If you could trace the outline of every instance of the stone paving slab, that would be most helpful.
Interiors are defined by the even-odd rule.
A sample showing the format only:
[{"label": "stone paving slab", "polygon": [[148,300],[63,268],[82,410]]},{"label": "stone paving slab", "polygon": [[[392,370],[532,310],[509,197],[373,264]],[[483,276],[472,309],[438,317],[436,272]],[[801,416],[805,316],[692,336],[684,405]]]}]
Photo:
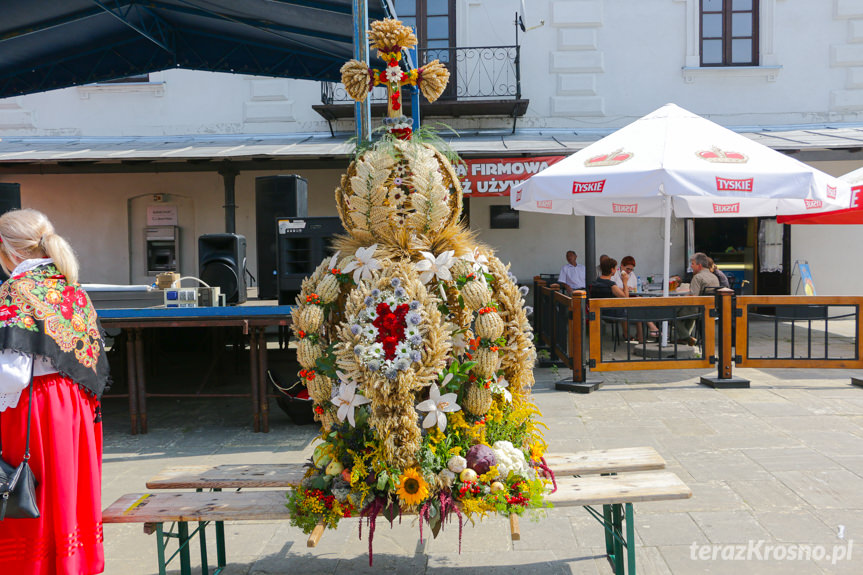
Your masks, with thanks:
[{"label": "stone paving slab", "polygon": [[[604,373],[605,387],[587,396],[555,391],[552,384],[569,373],[537,368],[534,398],[544,415],[550,450],[565,451],[648,445],[655,447],[694,494],[690,500],[636,504],[636,545],[640,574],[858,574],[863,572],[863,389],[851,386],[849,378],[863,373],[839,370],[734,370],[737,375],[751,380],[751,389],[718,390],[698,385],[698,377],[715,373],[711,370],[641,371]],[[460,555],[457,524],[448,525],[437,538],[420,542],[417,525],[407,518],[393,529],[382,519],[376,530],[374,567],[368,567],[368,529],[359,541],[356,520],[347,520],[336,530],[327,530],[316,549],[306,548],[306,535],[284,522],[244,522],[228,524],[228,575],[371,573],[541,574],[610,574],[601,527],[581,508],[551,509],[541,521],[521,520],[522,541],[511,542],[506,518],[493,518],[464,528]],[[150,399],[150,434],[129,436],[126,400],[108,399],[105,403],[105,445],[102,498],[105,506],[124,493],[143,490],[147,479],[165,467],[180,464],[203,464],[301,462],[311,456],[318,430],[313,426],[296,426],[272,402],[270,434],[251,433],[246,399]],[[106,574],[147,575],[156,573],[155,538],[143,534],[141,525],[105,525]],[[833,561],[830,556],[775,560],[722,558],[737,546],[772,546],[788,552],[796,545],[820,546],[825,555],[852,542],[852,557]],[[194,566],[200,563],[196,546],[191,553]]]}]

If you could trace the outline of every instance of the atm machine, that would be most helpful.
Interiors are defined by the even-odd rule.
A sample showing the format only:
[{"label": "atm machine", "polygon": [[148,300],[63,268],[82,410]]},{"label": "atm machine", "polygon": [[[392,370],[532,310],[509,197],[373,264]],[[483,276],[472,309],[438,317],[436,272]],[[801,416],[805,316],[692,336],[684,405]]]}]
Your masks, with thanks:
[{"label": "atm machine", "polygon": [[147,275],[155,275],[165,272],[179,272],[179,228],[175,226],[153,226],[145,228],[145,247]]}]

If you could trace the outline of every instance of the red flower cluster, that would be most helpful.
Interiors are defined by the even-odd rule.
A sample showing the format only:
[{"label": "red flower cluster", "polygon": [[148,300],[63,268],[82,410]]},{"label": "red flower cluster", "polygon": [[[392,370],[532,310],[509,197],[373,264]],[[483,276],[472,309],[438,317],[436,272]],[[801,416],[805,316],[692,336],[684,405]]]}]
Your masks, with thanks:
[{"label": "red flower cluster", "polygon": [[407,140],[411,139],[412,133],[412,128],[408,127],[401,128],[391,128],[390,131],[391,133],[401,140]]},{"label": "red flower cluster", "polygon": [[330,270],[333,275],[339,275],[341,274],[341,270],[338,268],[333,268]]},{"label": "red flower cluster", "polygon": [[479,495],[480,491],[480,487],[478,483],[470,481],[465,481],[459,489],[460,496],[463,497],[467,494]]},{"label": "red flower cluster", "polygon": [[401,101],[400,103],[401,94],[400,90],[395,90],[391,96],[391,106],[394,111],[401,109]]},{"label": "red flower cluster", "polygon": [[386,360],[392,360],[395,356],[395,349],[398,343],[403,340],[406,326],[406,322],[405,317],[409,311],[409,307],[406,303],[398,305],[395,310],[392,311],[388,303],[380,302],[376,309],[378,316],[372,323],[378,330],[376,341],[383,344]]},{"label": "red flower cluster", "polygon": [[300,378],[301,377],[310,380],[314,380],[315,378],[316,373],[314,369],[304,369],[299,371]]},{"label": "red flower cluster", "polygon": [[476,313],[480,314],[480,315],[498,311],[493,307],[489,306],[481,309]]},{"label": "red flower cluster", "polygon": [[306,332],[302,330],[298,330],[297,334],[300,339],[302,339],[306,337]]},{"label": "red flower cluster", "polygon": [[313,293],[312,293],[306,297],[306,303],[313,304],[319,304],[321,303],[320,298],[317,294]]},{"label": "red flower cluster", "polygon": [[319,415],[322,415],[324,412],[324,410],[322,406],[320,405],[315,405],[314,408],[315,413]]},{"label": "red flower cluster", "polygon": [[12,318],[17,316],[18,312],[18,307],[14,305],[9,306],[0,306],[0,321],[5,321]]},{"label": "red flower cluster", "polygon": [[520,486],[525,483],[522,481],[516,481],[511,487],[511,491],[515,494],[511,496],[506,496],[506,500],[508,504],[513,505],[527,505],[530,499],[521,492]]}]

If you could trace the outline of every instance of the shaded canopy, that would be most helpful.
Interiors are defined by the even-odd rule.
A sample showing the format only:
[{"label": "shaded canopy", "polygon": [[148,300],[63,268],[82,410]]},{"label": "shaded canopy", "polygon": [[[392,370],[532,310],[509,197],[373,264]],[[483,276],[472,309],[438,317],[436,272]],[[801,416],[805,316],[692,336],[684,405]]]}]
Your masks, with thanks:
[{"label": "shaded canopy", "polygon": [[[353,20],[351,0],[164,0],[148,1],[126,0],[3,0],[0,10],[0,99],[8,97],[125,77],[176,68],[317,80],[338,81],[340,66],[353,55]],[[383,0],[368,0],[370,20],[386,17]]]}]

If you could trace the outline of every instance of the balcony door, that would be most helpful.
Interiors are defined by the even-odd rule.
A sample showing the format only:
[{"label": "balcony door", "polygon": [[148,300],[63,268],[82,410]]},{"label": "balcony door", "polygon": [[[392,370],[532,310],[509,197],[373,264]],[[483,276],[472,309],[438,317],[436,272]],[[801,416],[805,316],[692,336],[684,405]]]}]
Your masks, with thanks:
[{"label": "balcony door", "polygon": [[419,66],[436,59],[448,67],[450,73],[450,81],[440,99],[454,99],[457,93],[456,80],[455,21],[456,8],[455,0],[394,0],[394,5],[397,16],[403,23],[415,29],[419,42]]}]

